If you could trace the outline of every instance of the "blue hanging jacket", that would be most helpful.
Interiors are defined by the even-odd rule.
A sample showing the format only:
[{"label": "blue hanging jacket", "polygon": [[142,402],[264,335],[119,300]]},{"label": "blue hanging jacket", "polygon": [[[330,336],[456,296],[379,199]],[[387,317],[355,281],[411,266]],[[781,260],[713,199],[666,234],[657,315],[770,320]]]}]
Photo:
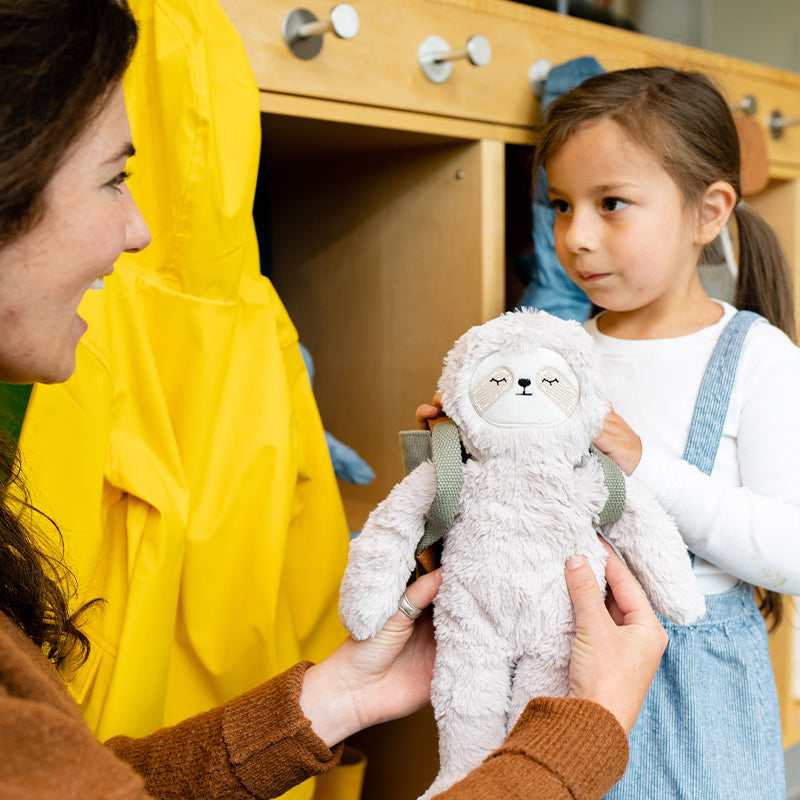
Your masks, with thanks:
[{"label": "blue hanging jacket", "polygon": [[[556,254],[553,232],[555,213],[549,201],[547,180],[544,170],[540,170],[536,177],[532,209],[534,252],[527,269],[527,284],[517,305],[542,309],[563,319],[571,319],[583,322],[590,317],[591,302],[583,291],[572,282],[561,267]],[[605,72],[594,57],[581,57],[553,67],[546,78],[542,100],[542,112],[553,101],[588,78]]]}]

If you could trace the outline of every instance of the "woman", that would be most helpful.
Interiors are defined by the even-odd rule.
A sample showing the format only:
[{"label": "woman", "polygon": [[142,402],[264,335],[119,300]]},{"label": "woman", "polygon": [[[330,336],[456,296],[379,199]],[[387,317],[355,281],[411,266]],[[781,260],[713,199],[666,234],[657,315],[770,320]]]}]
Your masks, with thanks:
[{"label": "woman", "polygon": [[[39,547],[33,521],[45,519],[28,506],[7,445],[2,469],[7,477],[0,515],[0,796],[163,797],[274,797],[304,778],[330,770],[339,760],[347,734],[411,712],[427,703],[434,646],[429,618],[415,619],[436,593],[440,576],[433,572],[408,588],[408,604],[394,615],[374,640],[359,643],[349,640],[319,665],[302,664],[216,709],[142,739],[118,737],[99,745],[85,724],[55,667],[69,671],[87,657],[88,643],[79,630],[80,620],[95,604],[70,612],[68,584],[59,560]],[[75,367],[75,348],[87,325],[75,311],[86,289],[100,287],[120,253],[146,248],[150,235],[126,185],[126,162],[134,151],[120,82],[136,43],[136,26],[125,4],[116,0],[0,0],[0,380],[11,382],[63,382]],[[622,774],[627,752],[625,733],[632,726],[665,644],[665,635],[627,569],[612,555],[607,576],[614,595],[607,612],[590,569],[579,556],[567,566],[566,577],[575,603],[578,629],[573,657],[572,699],[533,699],[504,747],[445,796],[465,798],[536,790],[540,797],[599,797]]]}]

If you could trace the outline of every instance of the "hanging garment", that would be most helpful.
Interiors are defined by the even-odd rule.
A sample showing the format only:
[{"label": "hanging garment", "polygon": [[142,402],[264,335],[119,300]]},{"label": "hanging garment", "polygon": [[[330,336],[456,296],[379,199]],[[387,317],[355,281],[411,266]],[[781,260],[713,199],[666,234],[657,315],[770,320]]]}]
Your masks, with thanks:
[{"label": "hanging garment", "polygon": [[[137,154],[131,161],[130,187],[152,232],[152,245],[140,254],[123,254],[102,292],[88,292],[79,310],[90,326],[78,349],[77,370],[67,384],[34,388],[20,440],[35,500],[58,521],[84,598],[104,597],[108,604],[84,626],[92,644],[91,659],[69,683],[90,726],[101,740],[118,733],[143,734],[225,701],[303,658],[319,661],[346,636],[337,615],[338,587],[347,556],[348,529],[318,413],[293,326],[271,284],[261,273],[252,210],[260,146],[259,94],[239,36],[214,0],[134,0],[131,5],[141,27],[141,41],[124,86]],[[291,797],[311,797],[312,781],[295,789]]]},{"label": "hanging garment", "polygon": [[[563,319],[572,319],[583,323],[591,315],[591,303],[585,293],[571,281],[561,266],[556,254],[553,231],[555,212],[549,201],[547,178],[544,170],[540,169],[536,177],[532,207],[534,252],[532,256],[519,262],[517,269],[526,285],[517,307],[539,308]],[[553,67],[547,75],[541,100],[542,113],[551,102],[588,78],[605,72],[594,57],[580,57]]]}]

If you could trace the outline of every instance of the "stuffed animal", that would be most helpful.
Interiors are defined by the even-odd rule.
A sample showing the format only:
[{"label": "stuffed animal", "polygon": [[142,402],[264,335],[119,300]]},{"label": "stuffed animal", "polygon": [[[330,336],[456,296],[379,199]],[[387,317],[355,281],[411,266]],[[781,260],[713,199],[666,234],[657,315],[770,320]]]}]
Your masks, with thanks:
[{"label": "stuffed animal", "polygon": [[[457,424],[468,458],[463,466],[463,481],[455,518],[443,541],[443,581],[433,607],[437,647],[431,693],[439,734],[440,772],[423,799],[442,791],[468,773],[501,744],[529,700],[535,696],[568,695],[570,652],[575,629],[574,614],[564,577],[565,561],[574,553],[586,554],[600,586],[604,586],[605,551],[597,536],[598,518],[608,495],[600,462],[588,450],[610,407],[601,369],[590,337],[577,322],[565,321],[541,311],[517,310],[466,331],[449,352],[439,384],[444,412]],[[340,594],[340,616],[355,639],[373,637],[396,610],[414,565],[414,550],[423,535],[426,513],[436,494],[436,473],[430,460],[411,472],[370,515],[360,535],[352,541]],[[680,624],[689,624],[704,613],[704,599],[695,582],[687,550],[674,523],[643,485],[627,477],[625,504],[617,521],[601,526],[600,531],[625,559],[657,611]]]}]

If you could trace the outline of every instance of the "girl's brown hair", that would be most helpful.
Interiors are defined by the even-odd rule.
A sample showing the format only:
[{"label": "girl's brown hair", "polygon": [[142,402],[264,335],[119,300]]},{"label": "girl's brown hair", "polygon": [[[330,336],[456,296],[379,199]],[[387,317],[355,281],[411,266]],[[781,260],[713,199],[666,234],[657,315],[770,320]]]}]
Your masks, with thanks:
[{"label": "girl's brown hair", "polygon": [[[124,0],[0,0],[0,250],[34,227],[44,212],[44,191],[71,147],[102,108],[127,68],[137,42],[137,25]],[[63,563],[63,552],[51,552],[37,528],[52,521],[32,508],[20,478],[14,442],[0,434],[0,609],[12,620],[60,667],[74,655],[81,661],[88,656],[89,643],[75,623],[92,602],[71,614],[69,609],[74,583]]]},{"label": "girl's brown hair", "polygon": [[[534,176],[583,124],[604,119],[613,120],[639,145],[652,153],[677,185],[687,208],[698,207],[707,187],[718,181],[729,182],[740,199],[740,147],[736,128],[729,106],[720,92],[704,74],[663,67],[651,67],[615,71],[592,77],[556,100],[548,107],[536,151]],[[775,233],[754,208],[738,201],[734,210],[738,229],[739,259],[735,301],[737,308],[755,311],[796,341],[793,293],[787,260]],[[761,610],[771,627],[775,627],[781,619],[782,605],[780,594],[758,589]]]}]

